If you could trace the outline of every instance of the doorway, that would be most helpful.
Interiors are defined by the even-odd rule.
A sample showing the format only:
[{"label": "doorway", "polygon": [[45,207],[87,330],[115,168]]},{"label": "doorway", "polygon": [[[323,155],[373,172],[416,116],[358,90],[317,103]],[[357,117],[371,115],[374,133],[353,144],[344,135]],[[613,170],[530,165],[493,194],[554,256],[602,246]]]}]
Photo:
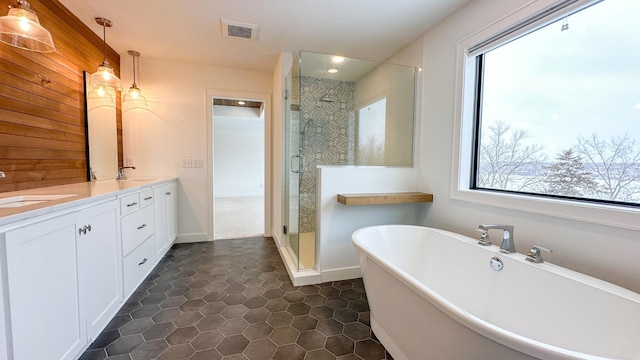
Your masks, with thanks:
[{"label": "doorway", "polygon": [[209,166],[209,207],[210,215],[209,238],[215,240],[270,236],[270,225],[269,203],[270,194],[268,180],[269,157],[267,149],[269,149],[268,103],[260,97],[246,96],[251,94],[233,94],[221,95],[208,91],[210,112],[207,135],[211,162]]}]

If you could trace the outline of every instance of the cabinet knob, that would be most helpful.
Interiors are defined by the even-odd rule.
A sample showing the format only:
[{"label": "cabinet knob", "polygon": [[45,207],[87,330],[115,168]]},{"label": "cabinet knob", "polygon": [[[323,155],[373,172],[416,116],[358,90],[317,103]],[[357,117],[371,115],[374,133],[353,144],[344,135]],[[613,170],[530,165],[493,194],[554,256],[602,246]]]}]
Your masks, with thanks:
[{"label": "cabinet knob", "polygon": [[92,228],[90,224],[86,225],[85,225],[77,230],[80,235],[83,235],[87,233],[89,230],[90,232]]},{"label": "cabinet knob", "polygon": [[144,198],[145,201],[151,200],[153,197],[151,196]]},{"label": "cabinet knob", "polygon": [[143,224],[140,226],[136,228],[139,230],[140,230],[146,227],[147,225],[148,224]]},{"label": "cabinet knob", "polygon": [[138,264],[140,266],[146,263],[148,260],[149,259],[145,258]]},{"label": "cabinet knob", "polygon": [[171,192],[166,192],[165,195],[170,195],[173,193]]},{"label": "cabinet knob", "polygon": [[127,208],[128,207],[134,206],[138,204],[137,202],[132,202],[134,203],[127,204]]}]

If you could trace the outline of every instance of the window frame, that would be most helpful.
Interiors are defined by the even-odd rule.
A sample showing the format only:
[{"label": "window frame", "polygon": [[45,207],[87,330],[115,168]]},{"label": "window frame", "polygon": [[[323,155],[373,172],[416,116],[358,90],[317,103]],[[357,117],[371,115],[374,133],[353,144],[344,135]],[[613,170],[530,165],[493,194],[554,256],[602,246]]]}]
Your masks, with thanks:
[{"label": "window frame", "polygon": [[455,200],[543,215],[634,230],[640,230],[640,208],[628,206],[558,197],[552,197],[507,191],[473,188],[476,167],[475,152],[479,141],[476,135],[480,123],[475,121],[475,115],[482,105],[476,101],[475,94],[481,84],[477,79],[478,69],[483,63],[478,64],[477,55],[524,35],[565,15],[594,4],[602,0],[570,0],[566,1],[548,0],[539,0],[525,5],[508,14],[494,23],[458,42],[456,50],[456,65],[454,127],[452,146],[452,163],[450,197]]}]

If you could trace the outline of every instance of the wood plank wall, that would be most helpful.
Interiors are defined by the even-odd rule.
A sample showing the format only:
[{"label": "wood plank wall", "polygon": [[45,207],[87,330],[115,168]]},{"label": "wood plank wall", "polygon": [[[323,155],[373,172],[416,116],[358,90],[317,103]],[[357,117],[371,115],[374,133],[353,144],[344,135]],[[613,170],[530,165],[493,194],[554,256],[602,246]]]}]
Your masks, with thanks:
[{"label": "wood plank wall", "polygon": [[[95,72],[104,57],[102,38],[93,32],[57,0],[30,0],[31,7],[37,14],[42,25],[51,32],[56,48],[55,53],[45,54],[22,50],[0,42],[0,170],[6,174],[6,178],[0,178],[0,192],[11,191],[87,181],[86,130],[83,71]],[[122,117],[120,96],[117,96],[116,111],[119,167],[123,164],[122,139]],[[120,55],[108,46],[106,55],[116,74],[120,77]],[[0,0],[0,16],[6,15],[10,4],[16,6],[16,1]]]}]

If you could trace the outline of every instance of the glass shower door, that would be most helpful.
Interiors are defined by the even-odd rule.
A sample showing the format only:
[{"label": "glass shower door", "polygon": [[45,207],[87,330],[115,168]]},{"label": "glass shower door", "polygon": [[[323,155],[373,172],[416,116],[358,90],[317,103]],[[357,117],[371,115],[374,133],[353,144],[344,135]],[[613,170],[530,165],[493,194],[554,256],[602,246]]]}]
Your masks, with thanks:
[{"label": "glass shower door", "polygon": [[284,219],[283,224],[285,227],[284,235],[286,248],[293,259],[295,263],[296,268],[300,269],[299,258],[299,200],[301,161],[300,155],[299,106],[293,102],[293,77],[295,64],[293,68],[287,75],[285,81],[284,128],[284,179],[285,183],[284,196]]}]

